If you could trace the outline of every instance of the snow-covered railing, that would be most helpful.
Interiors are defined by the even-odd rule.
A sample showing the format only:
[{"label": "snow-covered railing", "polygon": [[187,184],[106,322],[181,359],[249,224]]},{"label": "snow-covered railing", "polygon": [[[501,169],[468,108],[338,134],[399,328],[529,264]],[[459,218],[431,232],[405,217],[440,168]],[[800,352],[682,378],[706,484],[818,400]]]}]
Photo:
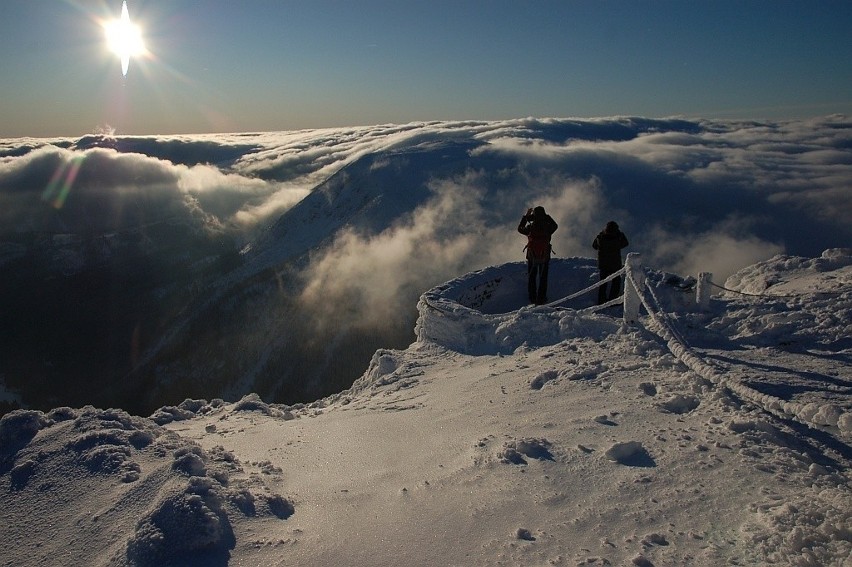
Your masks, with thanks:
[{"label": "snow-covered railing", "polygon": [[700,272],[698,278],[696,285],[696,302],[700,309],[706,310],[709,306],[713,284],[712,279],[712,274],[709,272]]},{"label": "snow-covered railing", "polygon": [[646,287],[646,282],[641,260],[641,255],[634,253],[629,253],[625,264],[624,301],[623,318],[625,323],[632,324],[637,323],[639,316],[639,311],[641,304],[641,298]]},{"label": "snow-covered railing", "polygon": [[[624,284],[623,294],[605,303],[579,310],[582,313],[589,313],[599,311],[618,304],[624,304],[623,317],[624,323],[633,324],[638,321],[640,308],[642,304],[640,299],[646,287],[646,277],[640,254],[631,252],[627,257],[624,267],[605,278],[600,280],[581,290],[555,301],[542,305],[537,308],[553,308],[591,292],[619,277],[623,277]],[[709,285],[711,274],[705,272],[700,274],[696,288],[696,302],[700,308],[708,308],[710,298]]]},{"label": "snow-covered railing", "polygon": [[[725,369],[709,363],[698,356],[679,332],[666,311],[662,307],[659,299],[652,288],[646,282],[639,255],[629,254],[624,300],[625,321],[632,324],[639,321],[639,305],[644,306],[653,324],[647,328],[662,338],[673,355],[694,372],[721,388],[727,388],[745,400],[754,404],[768,412],[785,419],[793,419],[810,427],[821,425],[810,420],[813,413],[807,405],[788,401],[754,390],[735,377],[725,377]],[[709,300],[708,291],[699,288],[697,292],[698,304]],[[710,274],[704,272],[699,279],[709,289]]]}]

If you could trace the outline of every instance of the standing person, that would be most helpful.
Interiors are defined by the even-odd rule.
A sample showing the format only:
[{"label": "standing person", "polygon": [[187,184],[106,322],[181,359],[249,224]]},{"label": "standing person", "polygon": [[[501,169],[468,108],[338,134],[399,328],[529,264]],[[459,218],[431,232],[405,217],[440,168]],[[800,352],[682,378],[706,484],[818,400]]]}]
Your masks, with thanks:
[{"label": "standing person", "polygon": [[[615,221],[609,221],[604,230],[600,232],[594,240],[592,245],[594,249],[598,251],[598,265],[600,273],[600,280],[605,279],[622,268],[621,250],[629,245],[628,240]],[[621,276],[617,276],[612,281],[598,287],[598,306],[618,297],[621,293]],[[608,285],[609,289],[607,294]]]},{"label": "standing person", "polygon": [[557,230],[558,226],[554,219],[547,214],[542,206],[537,206],[533,209],[528,209],[519,224],[518,231],[528,237],[528,242],[525,248],[528,266],[528,288],[529,302],[538,305],[547,303],[547,286],[549,263],[552,247],[550,242],[552,234]]}]

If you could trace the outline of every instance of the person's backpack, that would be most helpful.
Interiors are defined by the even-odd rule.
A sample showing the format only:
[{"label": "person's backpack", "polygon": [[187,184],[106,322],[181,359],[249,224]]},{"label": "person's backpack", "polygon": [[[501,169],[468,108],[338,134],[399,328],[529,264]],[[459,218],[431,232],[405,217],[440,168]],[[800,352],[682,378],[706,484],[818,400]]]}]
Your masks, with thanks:
[{"label": "person's backpack", "polygon": [[527,260],[535,264],[540,264],[549,261],[552,247],[551,247],[549,234],[545,232],[536,231],[534,227],[528,236],[528,242],[525,248],[526,252]]}]

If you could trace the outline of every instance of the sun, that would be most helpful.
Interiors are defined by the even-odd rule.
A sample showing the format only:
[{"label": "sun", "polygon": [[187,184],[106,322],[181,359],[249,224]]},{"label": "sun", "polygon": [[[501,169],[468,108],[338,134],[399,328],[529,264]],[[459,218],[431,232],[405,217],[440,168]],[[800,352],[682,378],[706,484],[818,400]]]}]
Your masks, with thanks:
[{"label": "sun", "polygon": [[123,1],[120,19],[113,20],[105,23],[104,27],[107,45],[109,50],[120,57],[122,65],[122,72],[125,77],[128,70],[130,58],[144,54],[146,50],[143,39],[141,28],[130,21],[129,13],[126,0]]}]

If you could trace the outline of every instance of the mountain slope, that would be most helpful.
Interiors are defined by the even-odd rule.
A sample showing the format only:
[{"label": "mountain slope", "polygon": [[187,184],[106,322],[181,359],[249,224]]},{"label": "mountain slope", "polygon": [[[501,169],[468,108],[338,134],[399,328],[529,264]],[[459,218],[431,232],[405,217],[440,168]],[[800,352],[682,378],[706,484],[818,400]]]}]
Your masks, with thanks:
[{"label": "mountain slope", "polygon": [[[649,285],[666,310],[666,322],[695,358],[719,372],[722,382],[689,368],[697,365],[653,330],[656,324],[644,311],[637,326],[612,315],[569,309],[535,308],[508,309],[512,297],[524,289],[515,264],[491,267],[436,287],[420,299],[417,341],[404,350],[380,350],[352,388],[309,405],[270,405],[251,395],[234,404],[199,400],[161,409],[149,420],[93,409],[11,413],[1,420],[3,522],[0,528],[9,561],[17,565],[49,565],[68,555],[81,563],[100,565],[224,564],[228,562],[273,565],[527,564],[668,565],[766,564],[843,566],[852,554],[850,467],[852,460],[852,380],[843,314],[852,302],[850,251],[834,250],[812,259],[779,256],[736,274],[703,311],[689,306],[692,295],[675,275],[649,270]],[[587,259],[558,261],[564,282],[588,280]],[[770,396],[743,397],[750,391],[767,394],[751,377],[775,386]],[[762,280],[775,282],[757,296],[741,296]],[[816,412],[786,413],[810,406]]]}]

